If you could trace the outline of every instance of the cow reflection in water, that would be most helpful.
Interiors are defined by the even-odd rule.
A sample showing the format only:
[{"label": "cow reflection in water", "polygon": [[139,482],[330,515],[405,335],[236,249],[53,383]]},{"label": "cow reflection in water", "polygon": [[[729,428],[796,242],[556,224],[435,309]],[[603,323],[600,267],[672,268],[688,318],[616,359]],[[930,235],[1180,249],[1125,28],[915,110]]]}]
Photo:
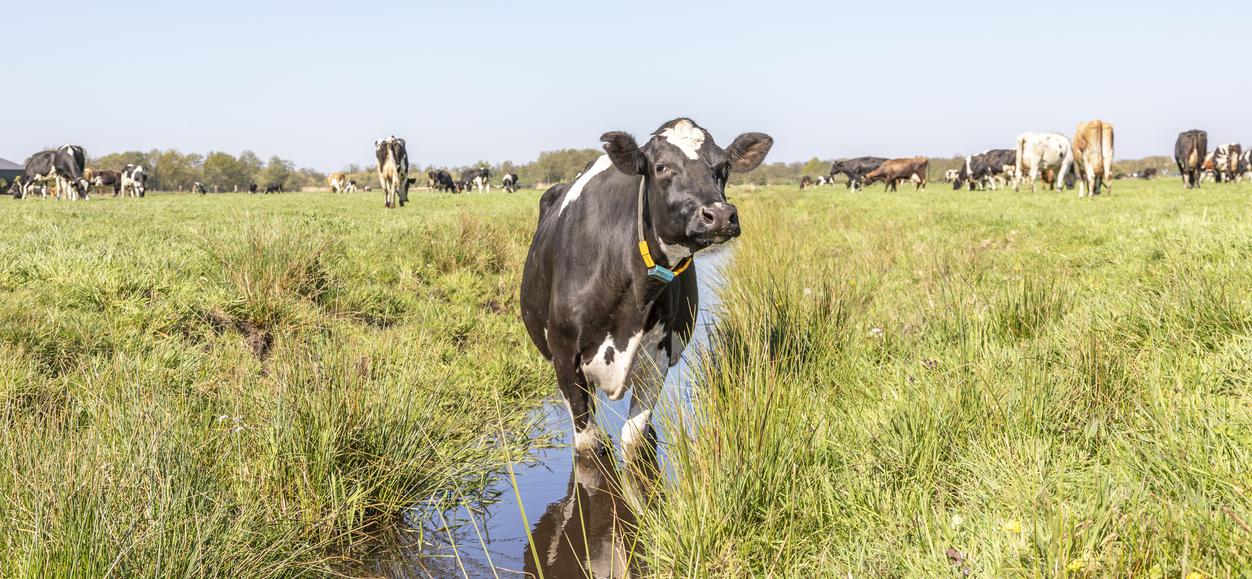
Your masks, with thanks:
[{"label": "cow reflection in water", "polygon": [[623,494],[629,492],[633,496],[648,495],[656,482],[658,470],[655,461],[641,458],[632,462],[626,473],[619,473],[613,458],[575,453],[567,494],[563,499],[549,505],[532,530],[533,550],[529,544],[523,553],[526,576],[538,578],[540,569],[543,577],[589,577],[597,579],[636,577],[639,571],[633,551],[636,520]]}]

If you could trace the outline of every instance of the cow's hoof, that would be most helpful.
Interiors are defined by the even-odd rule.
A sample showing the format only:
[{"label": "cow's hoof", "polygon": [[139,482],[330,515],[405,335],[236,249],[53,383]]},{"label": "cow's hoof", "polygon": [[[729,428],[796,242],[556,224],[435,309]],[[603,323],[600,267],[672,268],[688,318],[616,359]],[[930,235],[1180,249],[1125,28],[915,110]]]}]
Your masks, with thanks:
[{"label": "cow's hoof", "polygon": [[574,436],[574,447],[578,454],[585,456],[589,456],[602,455],[606,452],[606,448],[601,440],[597,429],[593,427],[580,432],[576,432]]}]

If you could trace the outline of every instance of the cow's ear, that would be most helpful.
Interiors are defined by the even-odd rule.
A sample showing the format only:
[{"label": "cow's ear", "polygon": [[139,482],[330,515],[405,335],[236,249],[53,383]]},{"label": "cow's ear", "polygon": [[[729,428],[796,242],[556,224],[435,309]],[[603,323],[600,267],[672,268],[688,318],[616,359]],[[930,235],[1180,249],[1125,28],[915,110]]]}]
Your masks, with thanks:
[{"label": "cow's ear", "polygon": [[761,133],[745,133],[736,138],[726,151],[730,159],[732,171],[741,173],[753,170],[763,161],[773,144],[773,139],[769,135]]},{"label": "cow's ear", "polygon": [[631,175],[643,174],[647,167],[647,160],[633,137],[627,133],[614,131],[603,134],[599,139],[604,143],[603,148],[616,168],[622,172]]}]

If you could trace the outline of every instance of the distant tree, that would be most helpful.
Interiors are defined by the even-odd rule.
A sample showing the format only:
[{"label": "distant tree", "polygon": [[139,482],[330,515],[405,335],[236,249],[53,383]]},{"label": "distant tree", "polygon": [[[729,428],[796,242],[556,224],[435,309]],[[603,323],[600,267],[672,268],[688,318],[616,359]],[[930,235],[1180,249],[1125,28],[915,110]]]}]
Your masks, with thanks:
[{"label": "distant tree", "polygon": [[813,157],[802,167],[802,174],[809,175],[826,174],[831,164],[830,162],[823,161],[817,157]]},{"label": "distant tree", "polygon": [[287,180],[291,177],[295,170],[293,163],[275,155],[270,158],[265,167],[260,173],[258,177],[261,186],[276,185],[282,185],[287,188]]}]

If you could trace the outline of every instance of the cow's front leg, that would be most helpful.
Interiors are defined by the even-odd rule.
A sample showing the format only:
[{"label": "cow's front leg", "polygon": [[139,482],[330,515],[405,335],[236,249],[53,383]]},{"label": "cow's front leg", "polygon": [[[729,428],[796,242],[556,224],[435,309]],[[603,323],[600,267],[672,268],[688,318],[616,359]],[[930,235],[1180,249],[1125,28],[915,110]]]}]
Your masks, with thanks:
[{"label": "cow's front leg", "polygon": [[602,451],[603,447],[594,422],[594,396],[589,387],[573,356],[554,354],[554,365],[557,376],[558,386],[571,417],[574,435],[574,446],[577,452],[585,454],[594,454]]},{"label": "cow's front leg", "polygon": [[663,351],[646,349],[636,362],[633,369],[632,392],[628,418],[623,426],[621,437],[624,454],[628,460],[635,458],[655,444],[655,435],[651,422],[652,414],[660,395],[668,369],[668,359]]}]

